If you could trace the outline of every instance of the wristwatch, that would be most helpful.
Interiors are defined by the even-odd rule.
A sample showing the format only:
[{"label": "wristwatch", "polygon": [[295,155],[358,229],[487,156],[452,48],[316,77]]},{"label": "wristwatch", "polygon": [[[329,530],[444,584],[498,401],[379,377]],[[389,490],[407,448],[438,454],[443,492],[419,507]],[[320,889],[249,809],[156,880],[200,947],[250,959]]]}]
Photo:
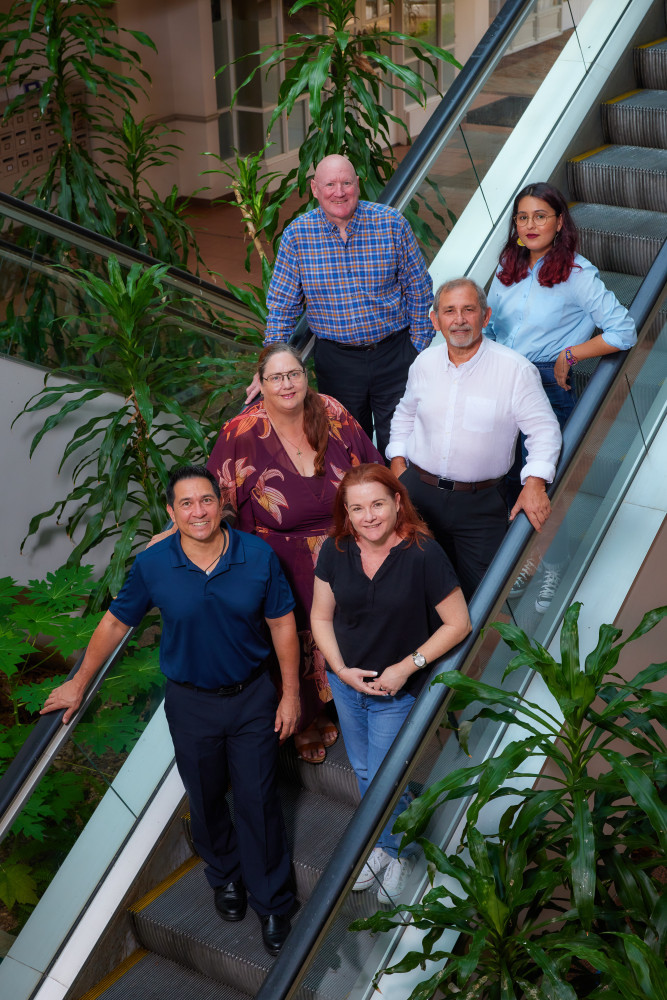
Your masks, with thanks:
[{"label": "wristwatch", "polygon": [[418,651],[416,651],[411,654],[414,662],[417,668],[420,669],[424,668],[427,664],[427,661],[423,654]]}]

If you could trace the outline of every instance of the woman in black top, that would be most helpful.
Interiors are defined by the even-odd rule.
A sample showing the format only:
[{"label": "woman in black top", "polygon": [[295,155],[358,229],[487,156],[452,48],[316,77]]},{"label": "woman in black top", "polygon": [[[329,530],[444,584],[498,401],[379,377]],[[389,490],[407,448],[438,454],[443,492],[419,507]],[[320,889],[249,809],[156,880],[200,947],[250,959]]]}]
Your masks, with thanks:
[{"label": "woman in black top", "polygon": [[[449,560],[417,514],[404,487],[385,466],[364,464],[347,471],[339,487],[334,508],[334,537],[326,540],[318,558],[311,622],[313,636],[326,659],[343,739],[363,797],[426,679],[424,669],[467,636],[470,626],[466,604]],[[394,820],[410,801],[405,792],[353,887],[364,890],[386,868],[378,895],[382,902],[399,894],[412,867],[411,859],[397,858],[398,838],[390,833]]]}]

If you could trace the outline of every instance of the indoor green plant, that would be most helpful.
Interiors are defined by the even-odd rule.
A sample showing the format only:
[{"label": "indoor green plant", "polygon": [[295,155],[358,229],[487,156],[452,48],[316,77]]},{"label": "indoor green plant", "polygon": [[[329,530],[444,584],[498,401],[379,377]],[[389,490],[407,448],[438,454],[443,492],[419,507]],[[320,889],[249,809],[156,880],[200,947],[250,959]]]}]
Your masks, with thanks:
[{"label": "indoor green plant", "polygon": [[[450,708],[458,710],[474,702],[485,705],[459,733],[465,747],[470,724],[479,718],[521,726],[525,735],[510,742],[497,756],[482,764],[456,770],[420,795],[396,823],[405,834],[403,846],[416,839],[427,856],[432,874],[445,876],[417,905],[405,905],[354,923],[354,929],[385,930],[410,920],[426,932],[422,950],[412,952],[387,972],[401,972],[435,962],[434,972],[413,991],[409,1000],[426,1000],[435,994],[465,1000],[510,1000],[617,996],[665,1000],[667,985],[664,957],[667,940],[667,899],[652,874],[657,859],[667,856],[667,752],[661,730],[667,719],[667,695],[651,686],[667,675],[667,663],[649,665],[628,682],[615,670],[621,650],[667,616],[667,607],[652,610],[625,641],[615,626],[602,625],[596,648],[579,664],[578,620],[579,603],[566,613],[561,634],[561,664],[515,625],[493,624],[515,653],[504,675],[526,666],[541,676],[558,707],[553,709],[510,690],[493,687],[448,670],[436,679],[456,692]],[[434,810],[461,796],[470,796],[461,846],[449,857],[424,835]],[[507,797],[509,802],[494,833],[483,837],[478,828],[482,808]],[[520,780],[531,760],[539,764],[528,786]],[[447,930],[459,936],[456,945],[438,946]],[[539,776],[545,758],[551,767]]]},{"label": "indoor green plant", "polygon": [[[148,721],[153,705],[153,696],[161,684],[156,641],[146,645],[136,643],[141,629],[77,728],[75,739],[47,771],[0,846],[0,914],[4,906],[3,927],[13,930],[24,921],[92,811]],[[0,721],[0,774],[34,729],[37,711],[42,707],[47,692],[64,679],[76,653],[85,647],[101,616],[79,614],[93,587],[90,567],[71,566],[48,574],[46,580],[32,580],[26,588],[7,578],[0,579],[0,684],[3,709]]]},{"label": "indoor green plant", "polygon": [[169,295],[162,281],[167,265],[154,265],[146,269],[135,263],[124,275],[115,257],[109,258],[107,279],[80,268],[74,275],[83,296],[84,312],[67,320],[73,345],[86,357],[86,363],[64,367],[59,374],[76,379],[60,385],[50,384],[51,374],[46,375],[46,387],[29,400],[22,412],[32,413],[56,407],[32,441],[31,457],[43,437],[66,417],[107,393],[116,394],[119,402],[104,413],[91,416],[74,433],[64,451],[63,460],[76,456],[72,488],[63,499],[31,520],[27,535],[35,533],[43,520],[68,507],[66,530],[72,539],[80,531],[67,563],[74,566],[95,546],[107,538],[116,539],[112,559],[91,596],[91,607],[98,608],[120,588],[133,553],[166,524],[164,493],[170,467],[180,461],[205,461],[221,421],[216,414],[233,391],[245,385],[249,376],[237,359],[194,356],[172,346],[183,342],[179,307],[171,316],[167,309]]}]

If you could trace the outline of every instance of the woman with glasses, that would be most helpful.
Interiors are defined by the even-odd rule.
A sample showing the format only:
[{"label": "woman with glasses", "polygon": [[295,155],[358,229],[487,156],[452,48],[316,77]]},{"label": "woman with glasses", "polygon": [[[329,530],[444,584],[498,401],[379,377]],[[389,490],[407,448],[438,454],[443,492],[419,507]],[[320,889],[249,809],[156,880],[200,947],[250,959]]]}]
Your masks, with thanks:
[{"label": "woman with glasses", "polygon": [[350,467],[365,462],[383,462],[380,455],[354,418],[335,400],[310,390],[300,354],[284,343],[273,343],[261,351],[257,370],[264,398],[224,424],[207,466],[219,480],[224,504],[236,514],[238,528],[262,536],[276,552],[298,603],[295,611],[302,648],[301,681],[301,717],[295,743],[299,756],[308,763],[319,764],[339,734],[323,709],[331,697],[324,658],[313,642],[309,621],[313,591],[314,569],[320,549],[333,524],[333,507],[339,481]]},{"label": "woman with glasses", "polygon": [[[501,252],[499,266],[490,288],[487,302],[493,312],[485,334],[531,360],[539,370],[544,388],[562,429],[576,402],[576,395],[570,381],[571,369],[577,362],[628,349],[635,344],[637,337],[634,323],[628,312],[601,280],[595,266],[577,252],[577,231],[562,193],[548,183],[535,183],[524,188],[515,198],[507,243]],[[536,605],[538,612],[546,611],[560,579],[560,565],[544,563],[543,583]],[[534,567],[527,564],[510,594],[517,597],[527,584]],[[592,336],[596,328],[603,332]]]}]

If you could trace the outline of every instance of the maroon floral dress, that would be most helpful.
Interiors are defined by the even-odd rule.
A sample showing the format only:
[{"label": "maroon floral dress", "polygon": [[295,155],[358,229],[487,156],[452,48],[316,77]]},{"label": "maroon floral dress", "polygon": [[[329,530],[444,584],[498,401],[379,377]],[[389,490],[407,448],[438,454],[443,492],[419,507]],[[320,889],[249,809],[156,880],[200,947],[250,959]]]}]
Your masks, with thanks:
[{"label": "maroon floral dress", "polygon": [[309,621],[313,594],[314,569],[320,549],[332,526],[333,503],[339,483],[348,468],[366,462],[381,463],[381,456],[352,415],[333,398],[322,395],[329,421],[329,442],[326,453],[324,476],[307,478],[299,474],[270,422],[262,401],[224,424],[209,460],[208,468],[218,479],[222,493],[223,505],[237,513],[237,528],[262,537],[275,551],[292,589],[296,602],[295,613],[301,648],[301,704],[300,731],[308,727],[331,698],[324,658],[313,642]]}]

